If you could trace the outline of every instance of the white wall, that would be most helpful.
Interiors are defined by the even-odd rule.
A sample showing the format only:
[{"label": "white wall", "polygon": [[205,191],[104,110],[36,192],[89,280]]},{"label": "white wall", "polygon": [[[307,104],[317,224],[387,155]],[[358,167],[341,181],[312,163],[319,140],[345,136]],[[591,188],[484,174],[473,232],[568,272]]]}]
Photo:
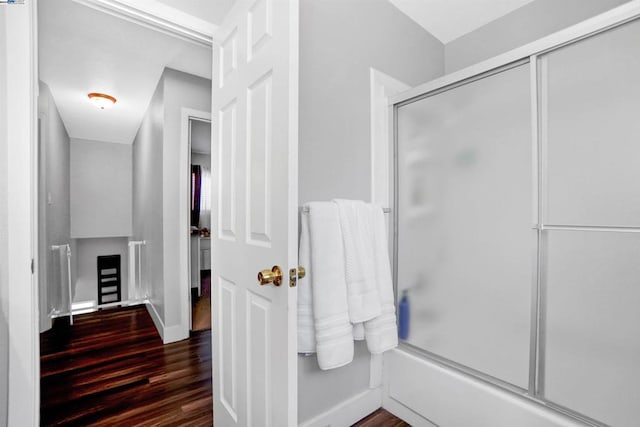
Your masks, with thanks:
[{"label": "white wall", "polygon": [[180,200],[180,163],[181,120],[182,108],[189,108],[202,111],[211,112],[211,81],[170,69],[166,69],[163,75],[165,85],[164,92],[164,125],[163,148],[163,233],[164,255],[164,284],[165,306],[164,320],[165,326],[179,325],[183,315],[180,304],[181,298],[180,292],[188,286],[186,277],[180,277],[180,261],[188,266],[188,250],[186,246],[181,250],[180,241],[189,230],[179,230],[179,223],[180,210],[189,208]]},{"label": "white wall", "polygon": [[335,198],[368,199],[370,194],[370,87],[369,68],[372,67],[410,85],[423,83],[441,75],[444,71],[443,56],[444,49],[441,43],[385,0],[326,0],[320,1],[302,0],[300,6],[300,137],[299,158],[301,203],[311,200],[328,200]]},{"label": "white wall", "polygon": [[130,236],[132,231],[132,145],[100,142],[76,139],[71,139],[71,237],[76,238],[84,238]]},{"label": "white wall", "polygon": [[8,183],[7,168],[7,153],[6,98],[7,71],[5,63],[7,63],[6,46],[7,35],[6,30],[6,18],[5,9],[0,6],[0,425],[7,425],[8,405],[8,376],[9,362],[8,289],[7,258],[8,252],[7,237],[8,215],[7,208],[8,202],[7,187]]},{"label": "white wall", "polygon": [[[300,0],[300,93],[299,198],[301,204],[313,200],[329,200],[337,197],[369,200],[371,187],[370,132],[370,66],[411,85],[423,83],[441,75],[444,69],[442,44],[385,0],[323,0]],[[370,356],[365,346],[357,344],[354,361],[345,367],[329,372],[320,371],[315,357],[298,357],[298,410],[300,422],[305,422],[369,389]]]},{"label": "white wall", "polygon": [[141,284],[143,289],[149,289],[149,298],[160,318],[164,319],[163,243],[163,221],[162,202],[163,198],[162,185],[163,180],[162,155],[164,108],[164,80],[161,79],[151,100],[135,139],[132,147],[133,167],[133,240],[146,240],[146,245],[141,249],[143,270],[142,279],[145,283]]},{"label": "white wall", "polygon": [[67,281],[62,281],[60,274],[59,253],[50,251],[51,245],[61,245],[70,244],[70,139],[48,86],[41,81],[39,87],[38,114],[40,122],[39,163],[39,263],[40,273],[39,278],[40,300],[40,331],[51,328],[51,322],[47,315],[54,309],[60,310],[68,307]]},{"label": "white wall", "polygon": [[476,30],[448,43],[445,47],[445,68],[447,73],[453,72],[536,40],[627,2],[627,0],[536,0]]},{"label": "white wall", "polygon": [[192,152],[191,155],[191,163],[195,165],[200,165],[206,167],[210,169],[211,167],[211,155],[209,154],[205,154]]},{"label": "white wall", "polygon": [[152,315],[156,313],[161,327],[180,331],[179,327],[186,313],[181,312],[181,290],[187,290],[189,285],[186,277],[179,277],[181,257],[187,266],[187,251],[180,251],[180,239],[190,231],[179,229],[179,211],[189,209],[180,199],[179,189],[181,125],[181,111],[183,107],[206,111],[211,111],[211,81],[170,69],[165,68],[133,145],[133,160],[134,180],[133,236],[135,240],[144,240],[148,243],[143,250],[144,258],[143,270],[149,279],[150,297],[153,306]]},{"label": "white wall", "polygon": [[116,237],[114,238],[86,239],[77,239],[76,246],[77,274],[74,303],[80,302],[93,301],[98,302],[97,267],[97,257],[107,255],[120,255],[121,281],[121,296],[122,300],[128,299],[128,238],[124,237]]}]

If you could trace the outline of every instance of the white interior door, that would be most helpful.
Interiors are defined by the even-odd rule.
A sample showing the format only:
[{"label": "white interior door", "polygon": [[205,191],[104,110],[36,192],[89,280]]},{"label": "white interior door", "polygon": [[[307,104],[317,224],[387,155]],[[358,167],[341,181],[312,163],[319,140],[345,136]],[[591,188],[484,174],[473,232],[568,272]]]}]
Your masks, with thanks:
[{"label": "white interior door", "polygon": [[[297,424],[296,288],[289,285],[289,269],[297,267],[297,208],[298,0],[239,0],[214,36],[212,167],[214,174],[212,257],[212,308],[214,408],[215,426],[292,426]],[[257,284],[257,272],[278,265],[284,277],[280,286]]]}]

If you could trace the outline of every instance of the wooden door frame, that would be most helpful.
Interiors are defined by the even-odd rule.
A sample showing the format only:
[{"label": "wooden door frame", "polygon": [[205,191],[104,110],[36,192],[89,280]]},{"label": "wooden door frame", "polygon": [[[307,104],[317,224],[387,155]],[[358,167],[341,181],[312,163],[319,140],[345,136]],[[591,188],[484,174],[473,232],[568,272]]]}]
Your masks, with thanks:
[{"label": "wooden door frame", "polygon": [[[25,0],[24,4],[5,5],[7,17],[3,32],[7,41],[7,81],[11,75],[11,84],[7,84],[7,143],[8,215],[8,261],[9,350],[8,425],[38,426],[40,422],[39,306],[38,231],[38,154],[37,123],[38,119],[37,102],[39,93],[38,58],[38,17],[37,12],[38,0]],[[203,25],[203,20],[185,15],[174,17],[162,3],[146,3],[134,6],[121,0],[73,0],[79,3],[148,28],[203,46],[211,48],[214,25]]]}]

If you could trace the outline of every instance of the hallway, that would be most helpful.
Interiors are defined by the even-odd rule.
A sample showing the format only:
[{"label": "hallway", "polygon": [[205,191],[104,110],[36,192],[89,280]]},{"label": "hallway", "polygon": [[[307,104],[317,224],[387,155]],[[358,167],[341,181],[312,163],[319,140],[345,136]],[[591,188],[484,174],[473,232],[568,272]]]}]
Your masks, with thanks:
[{"label": "hallway", "polygon": [[57,319],[52,329],[41,335],[41,425],[56,425],[212,425],[211,352],[211,331],[193,332],[190,339],[167,345],[163,344],[144,306],[107,310],[76,316],[72,330],[65,319]]}]

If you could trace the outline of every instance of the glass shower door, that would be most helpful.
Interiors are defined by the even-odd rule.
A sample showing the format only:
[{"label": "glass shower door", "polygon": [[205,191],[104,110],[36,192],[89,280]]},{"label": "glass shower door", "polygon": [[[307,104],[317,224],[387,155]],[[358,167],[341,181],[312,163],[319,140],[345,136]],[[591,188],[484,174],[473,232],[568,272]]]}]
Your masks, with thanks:
[{"label": "glass shower door", "polygon": [[406,343],[523,389],[528,387],[532,273],[536,235],[532,227],[533,210],[530,69],[526,63],[397,107],[397,129],[398,295],[407,292],[411,307],[410,330]]}]

